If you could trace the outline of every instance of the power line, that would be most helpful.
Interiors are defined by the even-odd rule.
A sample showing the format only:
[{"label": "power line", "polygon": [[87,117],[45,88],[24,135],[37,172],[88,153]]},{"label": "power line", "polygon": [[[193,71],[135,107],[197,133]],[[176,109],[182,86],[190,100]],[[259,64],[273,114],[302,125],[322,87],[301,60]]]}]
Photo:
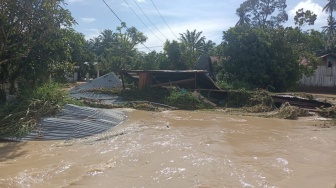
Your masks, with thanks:
[{"label": "power line", "polygon": [[[117,15],[110,7],[105,1],[105,0],[102,1],[105,3],[105,4],[110,10],[117,18],[122,24],[123,22],[122,21]],[[142,45],[150,51],[151,51],[145,44],[141,43]],[[126,25],[125,27],[128,29],[129,29]]]},{"label": "power line", "polygon": [[166,25],[176,38],[178,38],[169,26],[159,11],[153,1],[154,0],[151,0],[152,3],[159,14],[162,19]]},{"label": "power line", "polygon": [[124,0],[124,1],[131,10],[138,18],[143,24],[144,25],[145,25],[150,32],[159,40],[163,43],[165,42],[163,41],[149,28],[142,20],[131,7],[127,2],[126,0]]},{"label": "power line", "polygon": [[122,21],[117,15],[110,7],[105,1],[105,0],[102,1],[105,3],[105,4],[116,17],[121,23]]},{"label": "power line", "polygon": [[166,38],[167,41],[168,39],[155,25],[149,18],[141,8],[135,0],[133,0],[134,2],[146,17],[156,29],[160,32],[162,36]]}]

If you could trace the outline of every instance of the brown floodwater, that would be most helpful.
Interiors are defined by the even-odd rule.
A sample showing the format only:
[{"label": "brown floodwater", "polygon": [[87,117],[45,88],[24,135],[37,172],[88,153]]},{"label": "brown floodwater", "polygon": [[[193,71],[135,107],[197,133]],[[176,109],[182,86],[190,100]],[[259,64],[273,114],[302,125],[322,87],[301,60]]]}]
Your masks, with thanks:
[{"label": "brown floodwater", "polygon": [[72,188],[83,187],[200,187],[277,187],[334,188],[336,181],[336,127],[324,128],[314,127],[319,122],[296,121],[239,116],[229,116],[219,112],[170,111],[160,112],[148,112],[132,110],[127,110],[129,118],[126,122],[113,128],[108,132],[83,139],[63,141],[0,142],[0,187],[68,187]]}]

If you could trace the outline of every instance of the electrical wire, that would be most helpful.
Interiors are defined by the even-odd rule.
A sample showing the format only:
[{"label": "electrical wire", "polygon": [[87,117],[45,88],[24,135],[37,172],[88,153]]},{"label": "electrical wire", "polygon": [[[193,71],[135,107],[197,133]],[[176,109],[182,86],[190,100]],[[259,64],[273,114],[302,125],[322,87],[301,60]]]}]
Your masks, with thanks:
[{"label": "electrical wire", "polygon": [[151,0],[152,3],[155,8],[162,19],[166,25],[176,38],[180,38],[176,36],[176,35],[169,26],[159,11],[153,1],[154,0]]},{"label": "electrical wire", "polygon": [[166,38],[167,41],[168,39],[155,25],[149,18],[141,8],[135,0],[133,0],[134,2],[146,17],[151,23],[161,34],[164,38]]},{"label": "electrical wire", "polygon": [[162,40],[149,28],[142,20],[131,7],[127,2],[126,0],[124,0],[124,1],[131,10],[143,24],[144,25],[145,25],[150,32],[159,40],[163,43],[165,42]]},{"label": "electrical wire", "polygon": [[[122,24],[123,22],[117,15],[110,7],[105,1],[105,0],[102,1],[105,3],[105,4],[110,10],[117,18]],[[148,48],[145,44],[141,43],[143,46],[151,52],[152,50]],[[129,29],[127,26],[125,27],[128,29]]]}]

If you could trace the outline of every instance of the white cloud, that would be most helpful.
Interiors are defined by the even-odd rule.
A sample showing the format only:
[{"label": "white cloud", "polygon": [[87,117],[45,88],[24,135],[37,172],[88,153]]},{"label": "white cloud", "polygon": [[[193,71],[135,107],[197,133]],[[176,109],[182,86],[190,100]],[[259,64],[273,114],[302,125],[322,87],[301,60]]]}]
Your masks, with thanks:
[{"label": "white cloud", "polygon": [[96,19],[94,18],[80,18],[82,22],[86,23],[90,23],[96,21]]},{"label": "white cloud", "polygon": [[137,2],[146,2],[146,0],[137,0]]},{"label": "white cloud", "polygon": [[309,10],[311,11],[315,14],[317,15],[317,19],[315,22],[315,26],[318,30],[319,29],[323,26],[326,25],[328,16],[324,11],[323,13],[323,7],[316,3],[312,0],[305,0],[307,1],[302,1],[297,4],[294,8],[289,11],[290,20],[294,20],[293,19],[296,14],[296,11],[302,8],[303,8],[304,12],[305,10]]}]

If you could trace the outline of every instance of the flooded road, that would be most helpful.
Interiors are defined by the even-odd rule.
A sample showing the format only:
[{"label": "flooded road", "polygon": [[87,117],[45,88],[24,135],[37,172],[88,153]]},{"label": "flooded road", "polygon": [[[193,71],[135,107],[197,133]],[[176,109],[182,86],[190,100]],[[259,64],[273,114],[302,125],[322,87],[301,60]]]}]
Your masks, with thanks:
[{"label": "flooded road", "polygon": [[163,112],[148,112],[128,110],[129,119],[124,123],[113,128],[109,132],[84,139],[66,141],[41,141],[0,143],[0,187],[68,187],[72,188],[83,187],[201,187],[309,187],[333,188],[336,184],[336,127],[320,128],[313,126],[316,122],[293,121],[239,116],[228,116],[218,112],[167,111]]}]

